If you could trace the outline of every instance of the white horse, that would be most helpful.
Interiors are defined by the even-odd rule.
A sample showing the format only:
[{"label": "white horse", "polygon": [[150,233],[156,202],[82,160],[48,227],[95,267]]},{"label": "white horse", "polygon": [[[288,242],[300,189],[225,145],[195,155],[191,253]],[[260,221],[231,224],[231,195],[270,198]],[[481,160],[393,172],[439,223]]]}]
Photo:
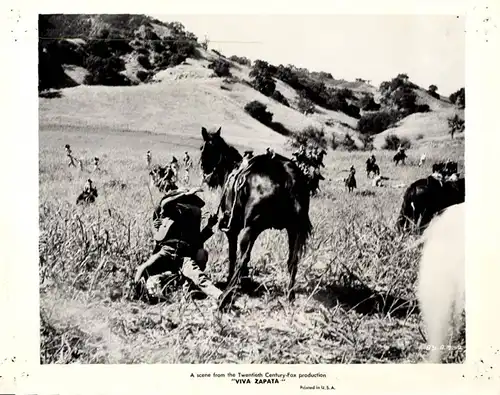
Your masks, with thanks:
[{"label": "white horse", "polygon": [[430,349],[428,360],[432,363],[440,363],[442,351],[448,344],[446,339],[451,325],[453,329],[453,334],[456,335],[460,329],[461,319],[465,301],[465,259],[464,255],[465,243],[465,227],[464,223],[465,209],[465,203],[448,207],[440,216],[434,219],[423,234],[424,246],[420,262],[419,278],[417,284],[417,296],[423,320],[427,330],[427,338]]}]

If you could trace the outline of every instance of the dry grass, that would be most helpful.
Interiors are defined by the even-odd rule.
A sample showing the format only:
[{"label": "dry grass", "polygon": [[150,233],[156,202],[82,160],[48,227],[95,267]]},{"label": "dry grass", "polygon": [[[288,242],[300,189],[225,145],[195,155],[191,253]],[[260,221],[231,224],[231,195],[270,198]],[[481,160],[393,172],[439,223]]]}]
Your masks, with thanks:
[{"label": "dry grass", "polygon": [[[40,155],[40,275],[42,323],[42,362],[47,363],[328,363],[379,363],[420,361],[424,353],[420,319],[415,303],[414,288],[419,250],[407,248],[415,238],[404,238],[394,232],[393,227],[405,188],[372,188],[363,171],[367,153],[330,152],[326,160],[325,178],[320,195],[312,200],[310,212],[314,230],[305,256],[299,265],[296,304],[289,305],[284,295],[288,279],[286,268],[286,234],[268,230],[257,240],[250,265],[256,290],[241,296],[244,307],[239,313],[219,315],[212,300],[192,298],[181,290],[171,295],[167,302],[152,305],[129,301],[123,296],[136,266],[144,261],[151,251],[150,218],[152,203],[146,183],[145,152],[151,148],[154,162],[163,163],[187,150],[197,161],[200,142],[198,135],[201,124],[226,124],[217,111],[201,114],[202,121],[191,117],[192,129],[184,130],[185,124],[174,124],[188,114],[160,89],[154,99],[148,99],[151,90],[146,90],[133,101],[129,90],[80,87],[66,90],[57,103],[41,100]],[[463,140],[432,143],[426,147],[428,159],[425,169],[414,166],[396,167],[391,163],[392,152],[375,152],[383,175],[388,176],[391,185],[410,182],[427,174],[434,160],[449,157],[463,165]],[[262,139],[278,150],[282,141],[261,126],[250,132],[258,139],[254,143],[244,132],[256,124],[235,115],[227,123],[237,126],[224,128],[229,139],[263,151]],[[225,280],[227,273],[227,242],[222,234],[216,234],[206,245],[209,252],[208,274],[217,282]],[[104,174],[91,174],[68,168],[62,147],[70,143],[75,155],[89,165],[93,156],[100,156]],[[74,203],[89,176],[95,183],[100,195],[95,204],[87,207],[76,207]],[[357,167],[358,190],[349,196],[341,181],[352,163]],[[218,202],[218,193],[206,191],[203,196],[207,203],[206,212],[213,212]],[[162,114],[155,113],[154,102],[167,101],[169,105]],[[192,100],[194,107],[205,93],[202,87]],[[198,165],[191,177],[191,184],[199,184]],[[420,153],[409,151],[410,162],[417,163]],[[170,89],[185,92],[174,83]],[[155,131],[162,134],[142,132],[138,129]],[[145,88],[133,87],[136,94]],[[460,353],[453,360],[464,359]],[[153,191],[155,202],[160,195]]]}]

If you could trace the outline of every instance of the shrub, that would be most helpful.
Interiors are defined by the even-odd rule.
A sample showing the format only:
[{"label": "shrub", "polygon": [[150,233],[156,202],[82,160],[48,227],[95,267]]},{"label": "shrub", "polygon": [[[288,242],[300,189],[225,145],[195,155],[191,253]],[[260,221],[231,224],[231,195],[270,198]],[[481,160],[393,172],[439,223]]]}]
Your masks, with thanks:
[{"label": "shrub", "polygon": [[251,60],[245,57],[241,57],[234,55],[232,55],[229,59],[237,63],[242,65],[251,66]]},{"label": "shrub", "polygon": [[151,77],[151,73],[143,70],[138,70],[136,74],[137,78],[142,82],[146,82]]},{"label": "shrub", "polygon": [[400,144],[403,148],[408,149],[411,147],[411,143],[409,139],[407,138],[400,138],[394,134],[390,134],[385,137],[385,142],[382,148],[388,150],[397,150]]},{"label": "shrub", "polygon": [[130,81],[119,72],[124,69],[124,64],[123,60],[117,57],[102,58],[97,56],[91,55],[85,60],[85,65],[89,73],[85,76],[84,83],[90,85],[98,85],[119,86],[130,85]]},{"label": "shrub", "polygon": [[363,134],[374,135],[382,132],[390,127],[396,123],[398,119],[398,114],[394,111],[378,111],[380,112],[369,113],[365,114],[359,119],[357,129]]},{"label": "shrub", "polygon": [[143,67],[146,69],[151,69],[151,67],[152,67],[148,57],[145,55],[139,55],[137,58],[138,63]]},{"label": "shrub", "polygon": [[259,121],[265,125],[270,125],[272,121],[273,115],[271,112],[267,111],[267,106],[259,101],[253,101],[245,104],[244,110],[251,116]]},{"label": "shrub", "polygon": [[138,47],[137,49],[136,47],[136,52],[141,55],[149,56],[150,53],[148,49],[144,47]]},{"label": "shrub", "polygon": [[282,95],[280,91],[276,90],[275,90],[271,96],[271,98],[284,105],[288,107],[290,107],[288,100]]},{"label": "shrub", "polygon": [[255,76],[252,82],[252,86],[257,90],[266,96],[271,97],[275,91],[275,89],[276,85],[274,79],[268,74],[262,74]]},{"label": "shrub", "polygon": [[455,92],[450,95],[449,98],[452,103],[457,105],[460,108],[465,108],[465,88],[461,88]]},{"label": "shrub", "polygon": [[302,145],[311,145],[323,148],[327,148],[327,142],[323,128],[319,128],[312,126],[308,126],[301,131],[296,133],[290,140],[289,143],[292,147],[298,147]]},{"label": "shrub", "polygon": [[366,151],[372,151],[374,148],[373,142],[374,138],[372,135],[365,134],[360,136],[360,139],[363,144],[363,150]]},{"label": "shrub", "polygon": [[373,96],[368,94],[364,94],[360,100],[360,106],[363,111],[377,111],[381,108],[380,104],[376,103],[374,100]]},{"label": "shrub", "polygon": [[424,138],[424,134],[423,133],[419,133],[416,137],[415,139],[418,140],[422,140]]},{"label": "shrub", "polygon": [[348,134],[346,134],[344,138],[340,143],[340,146],[344,149],[348,151],[353,151],[358,149],[358,148],[355,143],[355,142],[352,137]]},{"label": "shrub", "polygon": [[301,111],[305,115],[309,114],[313,114],[315,111],[315,107],[313,101],[308,98],[307,98],[305,94],[301,94],[298,101],[297,106],[300,112]]},{"label": "shrub", "polygon": [[435,85],[430,85],[427,91],[428,94],[433,97],[437,99],[440,99],[440,95],[437,93],[438,87]]},{"label": "shrub", "polygon": [[417,105],[416,104],[414,113],[425,113],[430,111],[430,109],[429,105],[425,104],[421,104],[423,105]]},{"label": "shrub", "polygon": [[289,136],[291,133],[291,131],[285,127],[282,123],[276,122],[271,122],[268,126],[273,130],[280,134],[284,136]]},{"label": "shrub", "polygon": [[161,52],[165,51],[165,47],[162,43],[161,41],[152,41],[151,44],[151,49],[156,52],[159,53],[163,53]]},{"label": "shrub", "polygon": [[213,69],[214,73],[217,77],[227,77],[231,76],[230,67],[230,63],[224,60],[225,59],[218,58],[210,63],[207,68]]},{"label": "shrub", "polygon": [[448,118],[449,134],[450,132],[451,138],[454,138],[454,134],[458,132],[459,133],[464,131],[465,129],[465,121],[456,114],[454,115],[456,116]]}]

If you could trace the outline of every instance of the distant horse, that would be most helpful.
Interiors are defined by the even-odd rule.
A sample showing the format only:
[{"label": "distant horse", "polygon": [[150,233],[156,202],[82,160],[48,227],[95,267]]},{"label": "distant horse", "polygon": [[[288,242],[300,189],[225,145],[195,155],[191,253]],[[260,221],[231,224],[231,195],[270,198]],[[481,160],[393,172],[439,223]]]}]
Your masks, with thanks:
[{"label": "distant horse", "polygon": [[375,177],[376,176],[380,175],[380,170],[379,166],[371,161],[367,161],[366,166],[367,177],[370,177],[370,173],[373,173]]},{"label": "distant horse", "polygon": [[462,203],[465,201],[465,179],[461,178],[456,181],[447,181],[443,182],[436,179],[432,176],[426,178],[417,180],[408,187],[404,195],[401,210],[396,224],[397,230],[405,230],[413,226],[417,226],[416,231],[420,232],[424,230],[435,215],[451,205]]},{"label": "distant horse", "polygon": [[403,165],[405,165],[405,161],[407,157],[405,151],[400,151],[396,153],[393,158],[393,163],[394,161],[396,166],[400,163],[398,162],[402,162]]},{"label": "distant horse", "polygon": [[349,176],[345,179],[344,178],[344,182],[348,190],[348,192],[352,192],[357,186],[355,177],[354,172],[350,172]]},{"label": "distant horse", "polygon": [[[289,159],[280,155],[256,155],[248,160],[248,166],[239,166],[242,158],[238,151],[224,141],[220,134],[221,128],[211,134],[203,126],[202,135],[204,142],[201,148],[201,165],[205,181],[210,188],[224,187],[222,193],[219,209],[224,215],[218,226],[222,229],[222,222],[228,221],[224,230],[229,244],[229,269],[228,282],[219,306],[220,310],[229,302],[229,298],[242,275],[247,275],[251,251],[258,236],[266,229],[287,229],[289,252],[287,264],[289,276],[288,295],[289,302],[295,299],[295,280],[299,258],[304,252],[307,240],[312,230],[309,214],[310,197],[306,179],[296,164]],[[239,251],[237,251],[239,233],[243,233],[239,243]]]},{"label": "distant horse", "polygon": [[310,178],[308,185],[308,187],[310,191],[311,196],[316,196],[320,188],[319,187],[319,182],[325,179],[321,173],[319,172],[313,172],[312,176]]}]

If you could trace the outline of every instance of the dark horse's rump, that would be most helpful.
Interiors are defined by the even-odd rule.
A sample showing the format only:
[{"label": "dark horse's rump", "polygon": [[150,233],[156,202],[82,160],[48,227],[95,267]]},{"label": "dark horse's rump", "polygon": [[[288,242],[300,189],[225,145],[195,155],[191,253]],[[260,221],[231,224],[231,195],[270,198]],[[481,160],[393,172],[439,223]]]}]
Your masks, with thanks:
[{"label": "dark horse's rump", "polygon": [[405,192],[401,209],[396,225],[397,228],[401,230],[409,228],[412,224],[416,225],[420,219],[420,223],[417,231],[423,231],[427,226],[435,215],[440,213],[449,206],[465,202],[465,179],[461,178],[456,181],[447,181],[442,184],[431,176],[424,179],[420,179],[411,184]]},{"label": "dark horse's rump", "polygon": [[[223,300],[228,302],[228,297],[237,283],[241,275],[246,273],[252,249],[256,239],[265,229],[287,229],[289,246],[288,269],[290,280],[288,289],[290,301],[295,297],[294,288],[298,262],[300,256],[304,249],[312,228],[309,217],[309,206],[310,198],[306,179],[296,164],[289,159],[280,155],[257,155],[250,160],[249,165],[228,180],[228,176],[241,161],[241,155],[221,138],[220,129],[214,133],[208,133],[204,127],[201,132],[204,140],[201,156],[201,163],[207,184],[213,188],[224,185],[219,210],[230,218],[228,227],[225,231],[229,245],[229,278]],[[238,235],[242,234],[238,250]]]}]

